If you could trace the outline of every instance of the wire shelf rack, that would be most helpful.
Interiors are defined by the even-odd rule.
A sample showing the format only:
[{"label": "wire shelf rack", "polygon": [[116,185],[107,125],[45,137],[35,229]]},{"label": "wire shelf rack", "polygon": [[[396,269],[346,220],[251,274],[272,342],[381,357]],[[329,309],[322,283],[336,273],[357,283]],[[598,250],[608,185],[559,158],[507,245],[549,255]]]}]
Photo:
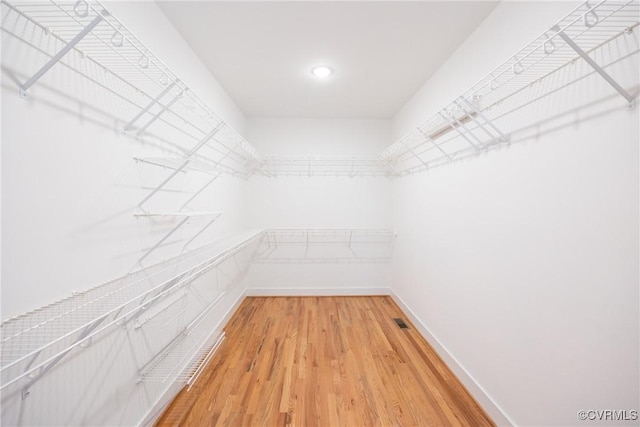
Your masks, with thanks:
[{"label": "wire shelf rack", "polygon": [[[629,103],[630,108],[635,107],[637,94],[633,94],[616,82],[604,69],[610,65],[638,53],[638,27],[640,19],[640,4],[635,0],[623,1],[610,1],[586,2],[572,11],[550,28],[512,56],[453,101],[382,152],[379,157],[401,175],[422,171],[466,156],[475,154],[509,141],[509,136],[499,119],[515,111],[588,76],[598,73]],[[567,78],[553,78],[577,62],[583,66],[567,74]],[[606,56],[600,52],[610,43],[617,43],[615,48],[607,49]],[[601,63],[595,61],[602,57]]]},{"label": "wire shelf rack", "polygon": [[152,220],[155,218],[177,218],[175,225],[171,228],[159,239],[145,251],[135,264],[139,265],[150,255],[186,224],[194,218],[204,219],[204,223],[200,225],[192,236],[187,239],[183,246],[183,251],[187,249],[191,243],[201,235],[215,222],[222,216],[223,212],[193,211],[180,211],[176,212],[138,212],[134,214],[138,219]]},{"label": "wire shelf rack", "polygon": [[285,263],[289,264],[298,263],[387,263],[391,261],[396,235],[393,230],[377,229],[270,229],[265,231],[265,235],[257,252],[255,262],[260,264],[271,263]]},{"label": "wire shelf rack", "polygon": [[[29,34],[40,31],[42,40],[36,47],[52,59],[20,86],[24,94],[53,65],[59,62],[79,73],[119,98],[128,102],[136,113],[126,119],[125,132],[138,138],[157,128],[156,134],[177,134],[180,140],[192,141],[196,146],[180,148],[176,158],[154,159],[154,163],[179,170],[186,169],[209,173],[223,172],[244,176],[259,173],[266,176],[397,176],[420,171],[487,150],[494,146],[509,142],[509,133],[500,122],[501,118],[545,96],[595,73],[602,75],[631,105],[635,105],[637,95],[620,86],[605,70],[610,65],[639,51],[637,42],[640,8],[636,0],[584,2],[449,104],[379,154],[378,158],[299,156],[272,156],[263,159],[247,142],[210,109],[152,52],[97,0],[79,0],[75,2],[19,2],[14,4],[1,0],[3,8],[3,31],[23,39]],[[595,59],[604,47],[626,37],[635,38],[636,42],[603,59],[599,64]],[[588,65],[571,74],[570,82],[552,81],[552,77],[576,62],[583,61]]]},{"label": "wire shelf rack", "polygon": [[167,382],[180,381],[192,385],[195,380],[224,338],[224,332],[216,330],[212,331],[205,328],[198,328],[211,314],[222,297],[224,292],[210,304],[195,320],[190,323],[158,353],[147,362],[139,371],[138,382],[146,381]]},{"label": "wire shelf rack", "polygon": [[187,384],[189,391],[225,338],[225,333],[216,330],[207,334],[202,333],[196,334],[182,333],[166,350],[161,357],[152,360],[153,363],[141,370],[138,382],[159,382],[164,383],[169,381],[173,382],[178,381]]},{"label": "wire shelf rack", "polygon": [[389,166],[388,162],[382,160],[378,158],[327,156],[264,156],[262,166],[257,172],[269,177],[292,176],[300,176],[313,177],[318,176],[355,177],[391,177],[397,175]]},{"label": "wire shelf rack", "polygon": [[[59,63],[71,69],[126,103],[136,112],[132,117],[123,117],[125,133],[137,138],[155,134],[173,136],[185,157],[214,165],[219,169],[231,174],[245,176],[261,165],[260,157],[256,150],[214,112],[118,19],[114,16],[97,0],[30,2],[10,2],[2,0],[2,30],[29,44],[50,59],[26,81],[20,85],[21,95],[26,96],[30,88],[52,67]],[[195,142],[197,150],[187,148]]]},{"label": "wire shelf rack", "polygon": [[[31,312],[5,320],[0,326],[0,371],[1,379],[0,390],[17,385],[21,386],[23,397],[27,397],[29,388],[74,349],[89,345],[92,339],[114,327],[137,323],[148,310],[172,294],[190,284],[196,279],[246,248],[253,250],[260,244],[264,234],[260,231],[242,235],[234,239],[236,243],[220,251],[220,245],[212,244],[156,264],[87,290],[76,293],[64,299],[47,305]],[[194,329],[188,326],[187,331]]]},{"label": "wire shelf rack", "polygon": [[[149,164],[172,170],[182,170],[185,172],[197,172],[218,177],[221,172],[217,165],[196,159],[189,159],[177,157],[137,157],[133,159],[137,162]],[[180,169],[185,162],[187,165]]]}]

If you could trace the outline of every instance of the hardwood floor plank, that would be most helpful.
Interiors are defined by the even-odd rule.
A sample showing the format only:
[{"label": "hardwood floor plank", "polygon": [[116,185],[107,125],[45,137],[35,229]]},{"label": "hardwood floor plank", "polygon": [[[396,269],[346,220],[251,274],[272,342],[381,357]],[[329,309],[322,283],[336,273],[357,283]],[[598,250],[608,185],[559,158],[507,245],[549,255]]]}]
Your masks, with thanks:
[{"label": "hardwood floor plank", "polygon": [[191,390],[180,393],[157,422],[157,426],[385,426],[494,426],[493,422],[479,406],[431,347],[407,320],[408,329],[400,329],[392,318],[407,318],[389,296],[366,297],[249,297],[244,300],[225,328],[227,338]]}]

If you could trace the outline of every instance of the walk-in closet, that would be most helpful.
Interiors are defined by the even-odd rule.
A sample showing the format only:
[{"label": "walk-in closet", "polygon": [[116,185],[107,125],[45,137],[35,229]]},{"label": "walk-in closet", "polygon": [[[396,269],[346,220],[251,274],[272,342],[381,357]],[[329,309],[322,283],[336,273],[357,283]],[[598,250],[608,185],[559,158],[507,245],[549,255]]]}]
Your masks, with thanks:
[{"label": "walk-in closet", "polygon": [[540,1],[203,1],[1,0],[1,185],[0,424],[7,426],[205,426],[637,426],[640,408],[640,154],[640,2],[636,0]]}]

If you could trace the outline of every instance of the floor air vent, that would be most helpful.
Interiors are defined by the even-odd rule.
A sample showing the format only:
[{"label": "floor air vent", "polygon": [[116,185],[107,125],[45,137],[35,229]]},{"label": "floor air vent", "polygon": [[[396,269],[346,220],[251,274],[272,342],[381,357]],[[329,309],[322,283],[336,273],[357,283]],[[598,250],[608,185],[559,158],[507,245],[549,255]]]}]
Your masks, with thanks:
[{"label": "floor air vent", "polygon": [[393,319],[398,326],[399,328],[403,329],[407,329],[408,327],[407,325],[402,318],[395,318]]}]

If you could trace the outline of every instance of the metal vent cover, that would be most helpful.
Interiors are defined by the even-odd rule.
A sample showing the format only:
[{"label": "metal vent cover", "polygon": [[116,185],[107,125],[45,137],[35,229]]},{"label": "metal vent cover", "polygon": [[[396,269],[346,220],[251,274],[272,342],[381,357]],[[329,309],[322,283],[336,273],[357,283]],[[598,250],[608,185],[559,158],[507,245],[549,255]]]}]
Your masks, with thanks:
[{"label": "metal vent cover", "polygon": [[394,322],[398,325],[399,328],[404,329],[408,329],[408,325],[406,324],[402,318],[393,318]]}]

